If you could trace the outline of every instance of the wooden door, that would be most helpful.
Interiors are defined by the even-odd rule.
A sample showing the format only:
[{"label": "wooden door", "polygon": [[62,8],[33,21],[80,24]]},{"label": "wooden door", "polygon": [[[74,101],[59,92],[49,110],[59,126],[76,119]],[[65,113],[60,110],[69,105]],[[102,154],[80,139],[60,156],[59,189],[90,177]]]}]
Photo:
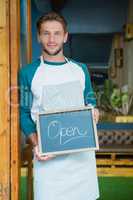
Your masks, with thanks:
[{"label": "wooden door", "polygon": [[15,200],[19,199],[19,164],[19,142],[18,125],[19,127],[18,118],[18,110],[17,101],[18,97],[17,82],[17,74],[19,66],[19,37],[20,33],[19,29],[20,23],[19,12],[20,4],[19,0],[2,0],[0,3],[0,62],[0,158],[1,156],[0,163],[0,200],[8,200],[10,199]]}]

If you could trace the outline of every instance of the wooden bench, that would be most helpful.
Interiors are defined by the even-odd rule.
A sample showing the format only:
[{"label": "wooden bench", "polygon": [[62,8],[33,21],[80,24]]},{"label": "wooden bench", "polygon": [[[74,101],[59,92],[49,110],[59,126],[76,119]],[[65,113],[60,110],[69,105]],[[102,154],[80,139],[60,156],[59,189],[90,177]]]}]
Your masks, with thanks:
[{"label": "wooden bench", "polygon": [[99,138],[100,148],[98,152],[96,152],[97,164],[98,175],[107,176],[133,176],[133,131],[121,130],[111,130],[109,131],[99,131],[98,134]]}]

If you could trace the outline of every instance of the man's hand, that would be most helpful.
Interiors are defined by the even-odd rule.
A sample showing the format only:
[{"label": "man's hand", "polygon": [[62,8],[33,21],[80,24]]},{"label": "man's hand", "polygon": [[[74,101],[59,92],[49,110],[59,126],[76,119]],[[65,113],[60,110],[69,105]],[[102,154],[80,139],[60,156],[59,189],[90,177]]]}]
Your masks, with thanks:
[{"label": "man's hand", "polygon": [[33,152],[36,160],[37,159],[39,161],[46,161],[51,159],[55,157],[55,155],[51,155],[41,156],[39,154],[39,148],[37,144],[33,149]]},{"label": "man's hand", "polygon": [[31,144],[32,144],[33,148],[33,152],[36,160],[41,161],[46,161],[51,159],[55,157],[54,155],[40,156],[39,153],[38,140],[37,133],[32,133],[29,137],[28,139]]},{"label": "man's hand", "polygon": [[99,119],[99,113],[98,109],[94,108],[93,113],[93,117],[96,124],[98,123]]}]

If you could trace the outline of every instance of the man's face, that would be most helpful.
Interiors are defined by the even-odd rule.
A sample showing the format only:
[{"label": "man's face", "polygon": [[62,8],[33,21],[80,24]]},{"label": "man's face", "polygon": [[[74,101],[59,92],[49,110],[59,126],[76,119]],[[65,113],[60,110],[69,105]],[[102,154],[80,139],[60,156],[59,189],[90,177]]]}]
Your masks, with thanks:
[{"label": "man's face", "polygon": [[41,27],[40,32],[38,35],[38,39],[41,44],[42,44],[43,50],[44,51],[49,55],[53,56],[56,55],[62,51],[63,51],[63,45],[67,40],[68,33],[65,33],[63,27],[61,23],[57,21],[47,21],[43,23],[42,23]]}]

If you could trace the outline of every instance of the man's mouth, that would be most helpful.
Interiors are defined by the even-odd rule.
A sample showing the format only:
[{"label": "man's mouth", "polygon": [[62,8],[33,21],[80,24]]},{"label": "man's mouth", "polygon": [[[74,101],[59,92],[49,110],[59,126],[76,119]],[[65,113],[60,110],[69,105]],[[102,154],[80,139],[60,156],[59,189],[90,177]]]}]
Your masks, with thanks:
[{"label": "man's mouth", "polygon": [[56,44],[50,44],[46,45],[49,47],[53,47],[53,48],[57,46]]}]

